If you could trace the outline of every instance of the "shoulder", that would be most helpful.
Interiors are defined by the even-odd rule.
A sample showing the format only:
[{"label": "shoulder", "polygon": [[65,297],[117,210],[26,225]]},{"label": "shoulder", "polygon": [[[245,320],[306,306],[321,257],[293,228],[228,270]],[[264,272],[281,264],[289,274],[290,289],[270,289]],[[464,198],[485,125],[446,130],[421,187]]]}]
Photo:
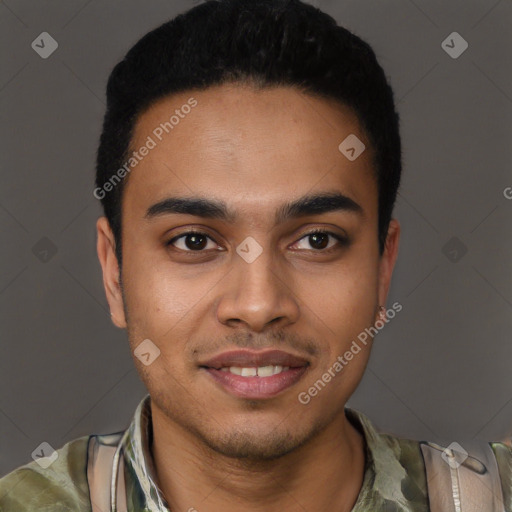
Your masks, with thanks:
[{"label": "shoulder", "polygon": [[[425,473],[426,469],[423,455],[421,449],[421,441],[398,437],[388,433],[380,433],[379,435],[394,452],[407,473],[419,477]],[[507,487],[512,490],[512,446],[503,442],[486,442],[481,440],[474,442],[473,446],[477,445],[482,448],[486,445],[491,447],[495,457],[502,481],[507,484]],[[466,444],[462,442],[462,448]],[[423,441],[427,444],[432,444],[427,442]]]},{"label": "shoulder", "polygon": [[426,470],[423,456],[422,454],[420,441],[396,436],[389,433],[380,433],[381,439],[392,451],[395,455],[397,461],[403,469],[401,484],[401,489],[404,497],[412,503],[420,505],[425,507],[428,500],[428,491]]},{"label": "shoulder", "polygon": [[369,484],[371,491],[382,507],[392,507],[399,503],[403,510],[410,512],[428,512],[428,496],[426,472],[419,441],[405,438],[381,430],[363,413],[354,409],[346,408],[347,417],[353,422],[364,435],[366,443],[367,468],[369,469]]},{"label": "shoulder", "polygon": [[[424,457],[422,453],[420,441],[397,437],[390,434],[381,434],[383,440],[392,448],[405,472],[405,477],[402,481],[402,490],[408,499],[421,498],[421,496],[428,496],[429,485],[427,483],[428,475]],[[495,458],[504,502],[506,510],[512,510],[512,447],[502,442],[488,442],[481,440],[466,443],[462,443],[462,447],[466,446],[470,455],[474,454],[479,460],[486,461],[479,457],[483,449],[491,448]],[[477,447],[479,451],[475,452],[471,450]],[[431,447],[432,443],[424,442]],[[437,446],[434,442],[433,446]]]},{"label": "shoulder", "polygon": [[[371,485],[389,502],[407,503],[407,511],[429,511],[430,491],[435,496],[447,494],[451,496],[450,488],[446,489],[446,479],[450,484],[450,473],[447,479],[438,477],[440,468],[445,469],[446,465],[442,455],[446,448],[431,442],[404,438],[377,428],[363,413],[347,408],[347,417],[360,426],[364,432],[367,443],[367,455],[375,469],[375,480]],[[464,466],[475,472],[475,461],[488,465],[489,471],[476,471],[480,475],[487,474],[487,486],[492,493],[496,490],[496,496],[500,495],[500,482],[506,510],[512,511],[512,446],[503,442],[488,442],[481,440],[467,440],[460,445],[468,455],[477,460]]]},{"label": "shoulder", "polygon": [[47,461],[52,461],[49,466],[33,461],[18,468],[0,479],[0,510],[4,511],[28,512],[44,510],[49,510],[53,512],[70,511],[83,512],[91,510],[87,477],[87,458],[88,444],[90,436],[85,436],[69,442],[55,452]]}]

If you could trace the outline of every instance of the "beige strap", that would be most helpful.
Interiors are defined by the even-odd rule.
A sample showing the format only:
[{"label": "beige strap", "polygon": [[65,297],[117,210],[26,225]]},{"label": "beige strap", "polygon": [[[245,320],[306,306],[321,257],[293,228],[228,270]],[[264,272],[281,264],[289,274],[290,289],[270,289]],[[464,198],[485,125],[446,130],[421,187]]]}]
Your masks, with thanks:
[{"label": "beige strap", "polygon": [[428,493],[431,512],[505,512],[503,495],[497,462],[493,451],[489,443],[483,442],[465,443],[462,448],[468,453],[467,459],[460,451],[444,448],[434,443],[421,441],[420,444],[426,468]]},{"label": "beige strap", "polygon": [[[122,436],[122,433],[108,436],[101,436],[101,441],[98,440],[98,436],[93,436],[89,437],[88,452],[87,477],[89,488],[92,512],[111,512],[111,488],[113,461],[117,446]],[[119,458],[119,462],[117,476],[117,512],[127,512],[125,483],[124,476],[124,458],[121,451]]]}]

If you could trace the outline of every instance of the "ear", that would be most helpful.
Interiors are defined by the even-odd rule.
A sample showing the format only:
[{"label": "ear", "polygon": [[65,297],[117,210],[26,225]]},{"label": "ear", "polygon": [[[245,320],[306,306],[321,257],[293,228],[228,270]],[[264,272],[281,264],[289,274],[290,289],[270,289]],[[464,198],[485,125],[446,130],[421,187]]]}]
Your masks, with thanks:
[{"label": "ear", "polygon": [[103,216],[99,218],[96,224],[97,232],[97,252],[103,273],[103,282],[107,300],[111,311],[113,323],[120,328],[126,328],[126,321],[124,312],[123,299],[119,278],[120,275],[118,262],[115,253],[115,240],[107,218]]},{"label": "ear", "polygon": [[391,219],[388,230],[384,251],[380,258],[379,266],[378,289],[378,305],[385,305],[386,303],[394,267],[398,254],[399,241],[401,229],[399,222],[395,219]]}]

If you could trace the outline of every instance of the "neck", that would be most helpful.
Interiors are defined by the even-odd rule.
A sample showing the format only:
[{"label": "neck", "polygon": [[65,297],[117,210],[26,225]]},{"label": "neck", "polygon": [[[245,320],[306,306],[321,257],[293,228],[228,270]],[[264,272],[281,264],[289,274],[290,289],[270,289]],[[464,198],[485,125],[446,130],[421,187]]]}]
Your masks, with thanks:
[{"label": "neck", "polygon": [[363,482],[365,459],[365,446],[364,437],[347,419],[344,412],[311,441],[277,460],[249,461],[226,457],[210,449],[189,432],[173,423],[153,406],[153,457],[157,474],[157,482],[172,510],[208,512],[231,512],[242,510],[249,512],[275,512],[285,510],[292,512],[318,512],[328,510],[335,512],[349,512],[355,504]]}]

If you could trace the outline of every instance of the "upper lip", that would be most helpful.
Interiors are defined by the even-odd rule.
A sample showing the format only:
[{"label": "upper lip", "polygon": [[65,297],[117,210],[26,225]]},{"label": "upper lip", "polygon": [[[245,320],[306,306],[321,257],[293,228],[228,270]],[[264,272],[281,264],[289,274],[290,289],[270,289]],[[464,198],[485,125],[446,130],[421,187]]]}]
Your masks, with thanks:
[{"label": "upper lip", "polygon": [[257,351],[245,350],[236,350],[223,352],[200,364],[200,366],[218,369],[224,367],[229,367],[233,366],[240,367],[258,367],[274,365],[275,366],[300,367],[306,366],[310,363],[302,357],[284,351],[272,349],[274,350]]}]

